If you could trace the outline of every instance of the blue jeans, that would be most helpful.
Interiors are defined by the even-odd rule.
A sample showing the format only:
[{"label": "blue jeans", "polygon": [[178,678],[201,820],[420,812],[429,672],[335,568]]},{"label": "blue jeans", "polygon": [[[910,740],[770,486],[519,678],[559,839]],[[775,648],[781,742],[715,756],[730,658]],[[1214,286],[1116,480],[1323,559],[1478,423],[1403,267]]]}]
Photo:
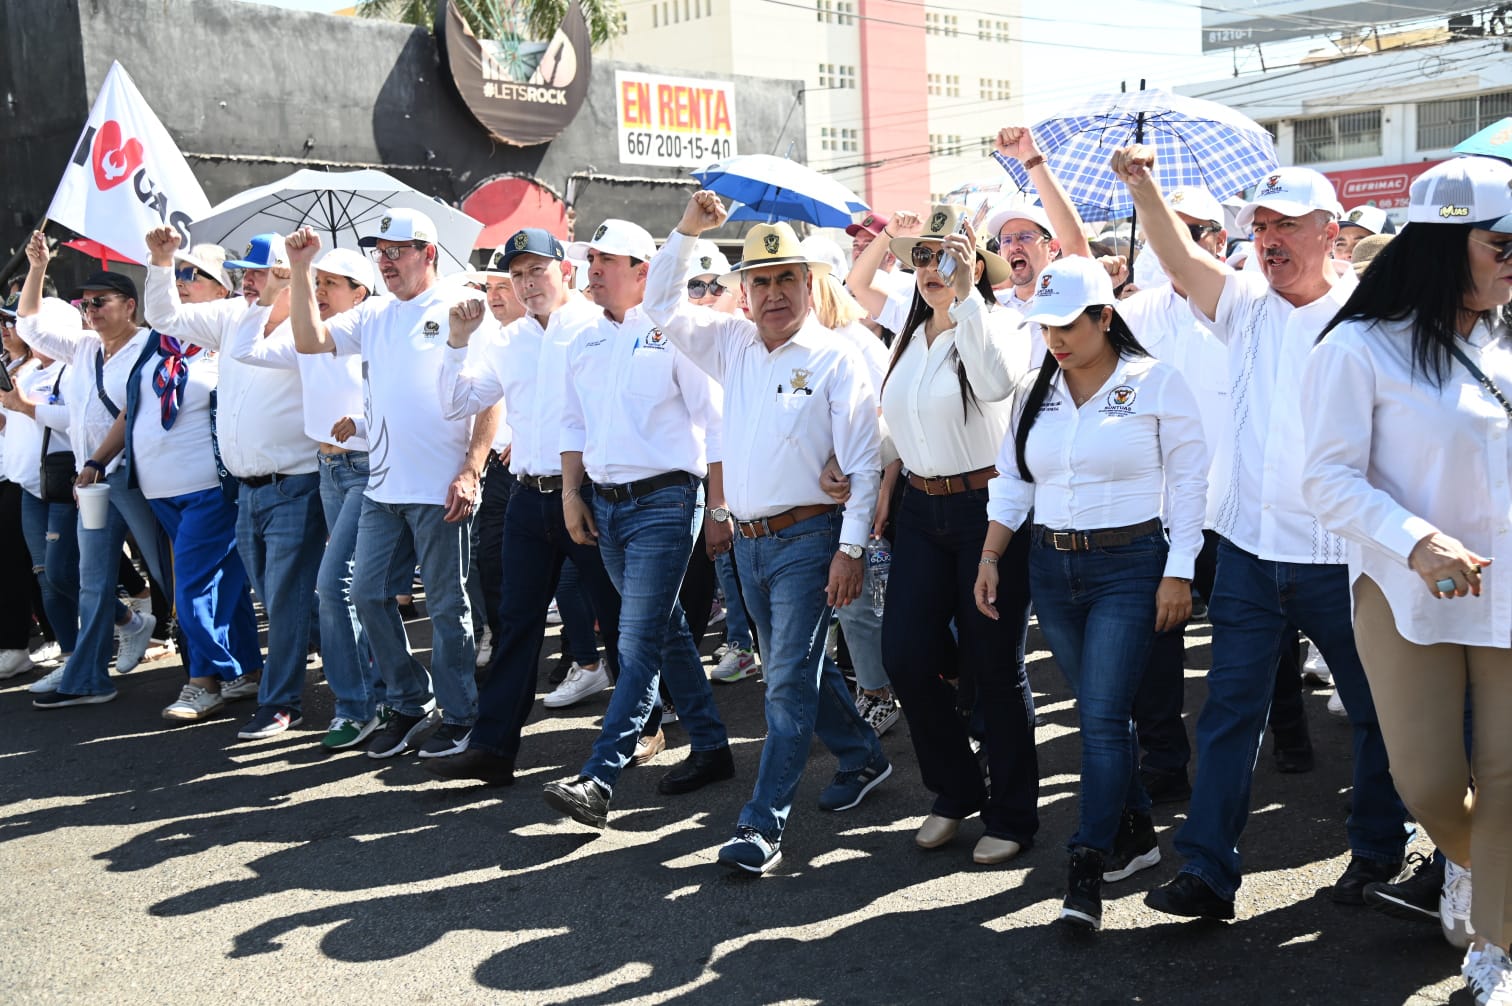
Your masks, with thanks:
[{"label": "blue jeans", "polygon": [[173,594],[173,581],[167,560],[167,542],[151,508],[139,490],[128,488],[126,473],[118,469],[105,479],[110,488],[106,527],[88,530],[78,521],[79,567],[79,634],[73,654],[67,661],[59,690],[67,694],[107,694],[115,690],[107,671],[114,644],[114,629],[128,614],[117,600],[116,589],[121,552],[128,528],[137,541],[152,576],[167,595]]},{"label": "blue jeans", "polygon": [[666,487],[638,498],[614,503],[595,494],[590,502],[599,534],[598,547],[605,569],[621,597],[618,644],[619,674],[599,736],[581,772],[612,790],[623,768],[630,760],[645,722],[659,701],[659,672],[665,674],[666,687],[688,733],[693,751],[711,751],[728,746],[728,738],[677,595],[694,540],[689,525],[698,491],[691,477],[686,485]]},{"label": "blue jeans", "polygon": [[326,532],[320,498],[318,472],[277,477],[272,483],[255,488],[242,483],[236,508],[236,542],[243,564],[268,617],[268,652],[258,694],[259,706],[300,709],[315,605],[314,593]]},{"label": "blue jeans", "polygon": [[188,643],[189,677],[228,681],[257,668],[261,660],[256,619],[247,587],[248,577],[238,553],[236,537],[237,508],[218,487],[176,497],[150,500],[150,505],[172,542],[175,576],[174,600],[181,629]]},{"label": "blue jeans", "polygon": [[1175,848],[1188,860],[1182,870],[1195,874],[1223,897],[1232,899],[1241,882],[1241,859],[1236,847],[1249,813],[1252,774],[1267,722],[1280,648],[1289,641],[1288,622],[1315,642],[1329,667],[1354,729],[1353,786],[1347,830],[1352,855],[1384,863],[1403,859],[1406,812],[1390,778],[1387,757],[1370,692],[1354,643],[1347,566],[1285,563],[1260,559],[1224,540],[1219,544],[1218,569],[1208,611],[1214,629],[1208,695],[1196,724],[1198,767],[1187,821],[1176,834]]},{"label": "blue jeans", "polygon": [[588,666],[599,662],[600,654],[595,629],[596,613],[587,593],[583,590],[576,564],[569,558],[563,562],[557,582],[555,595],[562,624],[562,649],[580,666]]},{"label": "blue jeans", "polygon": [[1138,747],[1132,719],[1134,703],[1155,636],[1156,598],[1169,550],[1163,531],[1151,532],[1125,545],[1064,552],[1042,542],[1031,528],[1030,589],[1042,631],[1077,700],[1082,746],[1080,821],[1069,846],[1111,852],[1124,810],[1147,814],[1152,806],[1138,778]]},{"label": "blue jeans", "polygon": [[825,598],[830,566],[838,548],[842,515],[834,511],[806,519],[771,536],[751,539],[735,534],[736,562],[747,610],[763,643],[763,673],[766,684],[765,711],[768,731],[751,800],[743,807],[738,824],[754,827],[774,843],[780,841],[815,733],[837,758],[839,771],[855,771],[884,758],[878,736],[859,715],[839,669],[824,651],[832,609]]},{"label": "blue jeans", "polygon": [[335,699],[334,717],[366,722],[376,714],[379,677],[352,598],[352,571],[360,517],[369,470],[367,452],[319,455],[320,498],[327,530],[327,539],[317,575],[318,616],[324,673]]},{"label": "blue jeans", "polygon": [[741,597],[732,552],[723,552],[718,554],[715,560],[716,575],[725,599],[725,640],[728,646],[735,649],[750,650],[754,648],[747,612]]},{"label": "blue jeans", "polygon": [[[478,709],[474,664],[476,653],[464,583],[469,562],[469,523],[444,521],[445,507],[434,504],[387,504],[365,497],[360,515],[353,578],[354,600],[386,690],[386,704],[403,715],[418,716],[438,702],[448,724],[472,725]],[[395,597],[411,589],[415,556],[419,560],[433,636],[431,671],[427,671],[411,653]]]},{"label": "blue jeans", "polygon": [[23,531],[41,594],[44,609],[61,651],[66,654],[74,650],[78,637],[79,565],[75,506],[71,503],[49,503],[23,490],[20,497]]}]

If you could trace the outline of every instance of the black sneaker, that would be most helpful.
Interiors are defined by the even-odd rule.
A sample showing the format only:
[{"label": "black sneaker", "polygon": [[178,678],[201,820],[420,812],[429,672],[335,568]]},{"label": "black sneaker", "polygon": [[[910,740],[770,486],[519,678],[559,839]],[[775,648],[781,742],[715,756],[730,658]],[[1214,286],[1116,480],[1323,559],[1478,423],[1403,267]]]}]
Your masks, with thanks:
[{"label": "black sneaker", "polygon": [[1147,814],[1138,814],[1125,810],[1112,854],[1106,859],[1102,880],[1107,884],[1123,880],[1137,872],[1157,865],[1162,860],[1151,816]]},{"label": "black sneaker", "polygon": [[1413,852],[1407,857],[1406,868],[1411,871],[1410,877],[1405,871],[1397,880],[1390,882],[1376,882],[1365,885],[1363,895],[1365,904],[1393,917],[1430,923],[1440,922],[1440,898],[1444,881],[1445,865],[1440,859]]},{"label": "black sneaker", "polygon": [[399,754],[415,744],[423,733],[439,720],[440,714],[437,709],[420,716],[410,716],[385,708],[379,712],[380,725],[372,734],[367,747],[367,756],[377,759],[388,758]]},{"label": "black sneaker", "polygon": [[466,750],[472,727],[456,724],[444,723],[435,730],[419,749],[418,754],[419,758],[438,758],[460,754]]},{"label": "black sneaker", "polygon": [[1141,771],[1140,776],[1143,787],[1153,804],[1161,804],[1183,802],[1190,798],[1192,790],[1185,772],[1171,773],[1158,773],[1147,771]]},{"label": "black sneaker", "polygon": [[1145,904],[1152,909],[1176,916],[1222,920],[1233,920],[1235,912],[1233,902],[1222,897],[1200,878],[1192,873],[1183,871],[1165,885],[1149,892],[1145,898]]},{"label": "black sneaker", "polygon": [[1386,862],[1354,856],[1345,871],[1330,889],[1331,900],[1338,904],[1357,905],[1364,904],[1364,890],[1370,884],[1392,881],[1401,871],[1402,861]]},{"label": "black sneaker", "polygon": [[1072,849],[1069,865],[1067,891],[1058,921],[1074,928],[1096,931],[1101,929],[1101,887],[1105,866],[1103,854],[1096,850],[1083,847]]}]

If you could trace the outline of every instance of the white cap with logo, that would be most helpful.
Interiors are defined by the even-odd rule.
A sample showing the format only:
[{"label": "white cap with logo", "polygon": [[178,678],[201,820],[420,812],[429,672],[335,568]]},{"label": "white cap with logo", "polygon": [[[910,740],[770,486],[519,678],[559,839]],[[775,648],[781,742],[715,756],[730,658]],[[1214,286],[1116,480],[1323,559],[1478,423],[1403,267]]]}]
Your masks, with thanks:
[{"label": "white cap with logo", "polygon": [[1433,167],[1413,181],[1409,190],[1408,223],[1448,223],[1471,224],[1479,228],[1512,234],[1512,164],[1495,157],[1466,156],[1446,161]]},{"label": "white cap with logo", "polygon": [[1366,231],[1371,234],[1381,234],[1385,230],[1388,218],[1385,210],[1373,205],[1362,205],[1347,211],[1339,221],[1341,227],[1353,226]]},{"label": "white cap with logo", "polygon": [[1175,187],[1165,194],[1165,201],[1171,209],[1200,221],[1215,223],[1220,227],[1224,225],[1225,217],[1222,205],[1207,189],[1194,186]]},{"label": "white cap with logo", "polygon": [[334,248],[322,254],[313,267],[319,272],[324,272],[345,277],[364,287],[371,293],[378,290],[374,277],[373,265],[369,257],[350,249]]},{"label": "white cap with logo", "polygon": [[586,263],[589,250],[595,250],[606,254],[617,255],[648,261],[657,253],[656,241],[647,230],[629,221],[611,218],[600,224],[590,240],[571,242],[566,249],[566,256],[569,260]]},{"label": "white cap with logo", "polygon": [[684,282],[700,277],[710,275],[718,277],[730,272],[730,264],[725,256],[711,240],[701,239],[695,243],[693,256],[689,263]]},{"label": "white cap with logo", "polygon": [[1065,326],[1088,308],[1095,305],[1115,305],[1116,301],[1111,279],[1103,265],[1091,258],[1076,256],[1061,259],[1051,263],[1040,273],[1033,297],[1024,310],[1024,321],[1044,325]]},{"label": "white cap with logo", "polygon": [[359,245],[364,248],[374,248],[379,240],[402,242],[413,241],[436,245],[438,232],[434,221],[426,214],[417,210],[402,207],[384,210],[375,232],[360,238]]},{"label": "white cap with logo", "polygon": [[995,207],[986,221],[985,228],[986,236],[994,238],[998,237],[1005,224],[1013,220],[1021,220],[1030,222],[1038,226],[1053,237],[1053,230],[1047,213],[1042,206],[1030,204],[1018,197]]},{"label": "white cap with logo", "polygon": [[1321,173],[1308,168],[1288,167],[1279,169],[1259,181],[1254,193],[1238,214],[1237,223],[1240,230],[1249,233],[1256,210],[1266,208],[1287,217],[1300,217],[1317,210],[1323,210],[1335,217],[1343,215],[1333,184]]}]

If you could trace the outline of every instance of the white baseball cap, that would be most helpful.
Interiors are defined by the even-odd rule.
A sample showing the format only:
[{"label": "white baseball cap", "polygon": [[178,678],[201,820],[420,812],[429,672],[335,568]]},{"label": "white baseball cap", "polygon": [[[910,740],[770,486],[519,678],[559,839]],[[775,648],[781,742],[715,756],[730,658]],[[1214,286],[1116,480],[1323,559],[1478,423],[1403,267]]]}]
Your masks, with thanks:
[{"label": "white baseball cap", "polygon": [[1223,227],[1225,218],[1222,206],[1216,198],[1205,188],[1193,186],[1184,186],[1171,189],[1165,196],[1166,203],[1171,209],[1200,221],[1207,221]]},{"label": "white baseball cap", "polygon": [[1041,272],[1037,280],[1034,295],[1024,309],[1024,321],[1045,325],[1066,326],[1088,308],[1097,305],[1115,305],[1116,299],[1111,280],[1105,268],[1094,259],[1075,255],[1052,262]]},{"label": "white baseball cap", "polygon": [[373,264],[368,257],[350,249],[334,248],[322,254],[313,267],[318,271],[343,276],[364,287],[371,293],[377,289],[374,274]]},{"label": "white baseball cap", "polygon": [[1409,194],[1408,223],[1453,223],[1466,224],[1503,233],[1512,233],[1512,164],[1497,158],[1477,156],[1465,156],[1446,161],[1433,167],[1412,182]]},{"label": "white baseball cap", "polygon": [[197,269],[213,279],[229,292],[234,289],[225,267],[225,263],[228,257],[224,248],[218,244],[198,244],[188,251],[181,250],[174,252],[173,259]]},{"label": "white baseball cap", "polygon": [[374,248],[379,240],[424,242],[432,245],[437,244],[437,229],[433,220],[426,214],[420,211],[403,207],[384,210],[375,232],[360,238],[359,245],[364,248]]},{"label": "white baseball cap", "polygon": [[618,255],[648,261],[657,253],[656,241],[648,231],[636,224],[624,220],[611,218],[600,224],[589,241],[575,241],[566,247],[566,257],[571,261],[586,262],[589,249],[613,255]]},{"label": "white baseball cap", "polygon": [[1281,168],[1260,180],[1253,195],[1240,211],[1236,221],[1240,231],[1250,232],[1256,209],[1267,208],[1287,217],[1300,217],[1316,210],[1324,210],[1337,218],[1343,213],[1332,183],[1322,174],[1309,168],[1287,167]]},{"label": "white baseball cap", "polygon": [[1015,199],[996,207],[987,219],[985,227],[987,237],[997,238],[1005,223],[1017,219],[1032,222],[1053,237],[1054,233],[1048,215],[1043,207]]},{"label": "white baseball cap", "polygon": [[835,242],[819,234],[814,234],[800,241],[800,248],[809,260],[822,262],[829,266],[831,274],[843,280],[849,270],[844,252]]},{"label": "white baseball cap", "polygon": [[1370,205],[1362,205],[1347,211],[1339,221],[1341,227],[1354,226],[1366,231],[1371,234],[1380,234],[1384,232],[1388,219],[1385,209]]},{"label": "white baseball cap", "polygon": [[701,276],[711,275],[718,277],[730,272],[730,264],[725,256],[712,241],[700,239],[695,244],[693,256],[689,263],[684,280],[686,282]]}]

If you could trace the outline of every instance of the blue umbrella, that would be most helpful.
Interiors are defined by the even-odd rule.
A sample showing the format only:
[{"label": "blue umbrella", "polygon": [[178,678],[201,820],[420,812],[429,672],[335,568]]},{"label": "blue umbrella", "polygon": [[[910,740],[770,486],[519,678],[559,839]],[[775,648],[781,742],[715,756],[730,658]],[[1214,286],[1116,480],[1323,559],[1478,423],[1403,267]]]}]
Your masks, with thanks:
[{"label": "blue umbrella", "polygon": [[844,227],[850,224],[855,213],[866,211],[869,207],[852,192],[834,179],[797,162],[765,154],[751,154],[728,158],[692,174],[703,187],[745,205],[737,209],[738,219],[768,221],[799,220],[823,227]]},{"label": "blue umbrella", "polygon": [[1455,153],[1496,157],[1506,160],[1512,160],[1512,117],[1506,117],[1473,135],[1452,149]]},{"label": "blue umbrella", "polygon": [[[1033,134],[1048,163],[1086,220],[1117,219],[1133,215],[1133,200],[1108,165],[1114,149],[1138,142],[1156,149],[1155,176],[1163,190],[1187,186],[1204,187],[1220,201],[1246,189],[1278,167],[1272,136],[1251,119],[1216,102],[1176,95],[1160,88],[1096,96],[1076,107],[1034,125]],[[1015,160],[999,159],[1023,190],[1031,187],[1027,173]]]}]

